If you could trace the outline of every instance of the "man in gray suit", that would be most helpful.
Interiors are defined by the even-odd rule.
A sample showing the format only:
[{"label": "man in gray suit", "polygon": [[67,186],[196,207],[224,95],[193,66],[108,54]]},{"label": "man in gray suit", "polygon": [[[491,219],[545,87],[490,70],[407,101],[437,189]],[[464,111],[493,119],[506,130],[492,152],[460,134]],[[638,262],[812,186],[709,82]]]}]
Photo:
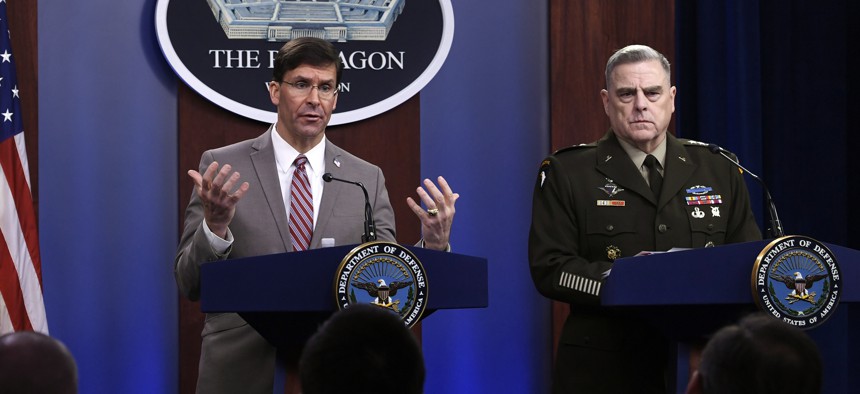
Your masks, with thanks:
[{"label": "man in gray suit", "polygon": [[[394,214],[380,169],[334,145],[325,138],[325,128],[337,103],[337,89],[343,66],[333,45],[321,39],[303,38],[290,41],[279,50],[274,64],[273,79],[269,84],[270,99],[277,108],[278,120],[260,137],[204,152],[198,171],[187,171],[195,184],[195,191],[186,210],[185,225],[175,261],[175,277],[182,295],[197,301],[200,292],[199,269],[206,262],[324,247],[360,243],[364,227],[364,195],[356,186],[335,182],[324,184],[323,173],[330,173],[336,178],[360,182],[368,189],[378,240],[395,241]],[[202,334],[202,345],[197,391],[203,393],[272,393],[275,364],[275,349],[236,313],[207,314]],[[422,223],[423,247],[449,251],[448,241],[457,198],[443,178],[438,177],[439,188],[429,179],[417,191],[427,210],[410,197],[407,203]],[[313,222],[303,226],[298,218]],[[290,191],[303,190],[298,197]]]}]

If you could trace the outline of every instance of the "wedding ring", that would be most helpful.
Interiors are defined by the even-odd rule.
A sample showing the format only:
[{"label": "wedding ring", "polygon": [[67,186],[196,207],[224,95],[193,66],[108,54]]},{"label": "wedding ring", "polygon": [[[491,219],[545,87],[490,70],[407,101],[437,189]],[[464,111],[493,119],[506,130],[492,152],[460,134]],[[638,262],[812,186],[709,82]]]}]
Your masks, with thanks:
[{"label": "wedding ring", "polygon": [[431,209],[427,209],[427,213],[431,216],[434,216],[438,215],[439,211],[437,208],[433,208]]}]

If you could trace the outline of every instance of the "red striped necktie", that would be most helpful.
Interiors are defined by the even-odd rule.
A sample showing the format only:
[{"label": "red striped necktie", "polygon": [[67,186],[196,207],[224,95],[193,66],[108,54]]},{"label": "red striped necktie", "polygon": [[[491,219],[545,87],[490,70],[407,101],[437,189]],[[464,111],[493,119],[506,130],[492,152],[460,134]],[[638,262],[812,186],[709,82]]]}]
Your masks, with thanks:
[{"label": "red striped necktie", "polygon": [[309,181],[305,167],[308,160],[304,155],[299,155],[294,162],[295,166],[290,191],[290,207],[289,222],[290,234],[294,251],[303,251],[309,248],[313,230],[313,200]]}]

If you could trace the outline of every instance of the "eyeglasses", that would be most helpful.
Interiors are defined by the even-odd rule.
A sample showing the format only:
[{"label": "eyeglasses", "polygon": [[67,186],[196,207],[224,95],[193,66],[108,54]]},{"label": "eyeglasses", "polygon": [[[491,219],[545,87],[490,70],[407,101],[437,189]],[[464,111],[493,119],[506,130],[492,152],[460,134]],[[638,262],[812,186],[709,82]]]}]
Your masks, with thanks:
[{"label": "eyeglasses", "polygon": [[329,84],[317,85],[312,85],[303,81],[295,82],[281,81],[281,83],[285,83],[291,87],[287,90],[294,96],[308,96],[315,87],[317,90],[320,98],[326,100],[330,99],[336,95],[338,91],[336,88]]}]

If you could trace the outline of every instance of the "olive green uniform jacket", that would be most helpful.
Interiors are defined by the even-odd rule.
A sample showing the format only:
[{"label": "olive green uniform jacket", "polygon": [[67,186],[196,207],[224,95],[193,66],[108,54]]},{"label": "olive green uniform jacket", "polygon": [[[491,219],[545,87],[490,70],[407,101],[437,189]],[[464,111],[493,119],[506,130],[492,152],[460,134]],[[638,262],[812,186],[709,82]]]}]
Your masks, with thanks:
[{"label": "olive green uniform jacket", "polygon": [[747,188],[740,170],[724,158],[711,152],[706,144],[676,138],[668,133],[662,190],[659,202],[611,130],[599,141],[560,150],[542,161],[534,191],[532,220],[529,239],[529,259],[531,274],[538,291],[548,298],[571,304],[571,312],[563,328],[555,363],[554,392],[614,393],[619,392],[663,392],[666,386],[669,345],[661,333],[643,322],[600,306],[600,292],[614,258],[634,256],[641,251],[664,251],[674,247],[697,248],[761,239],[761,233],[752,215]]}]

